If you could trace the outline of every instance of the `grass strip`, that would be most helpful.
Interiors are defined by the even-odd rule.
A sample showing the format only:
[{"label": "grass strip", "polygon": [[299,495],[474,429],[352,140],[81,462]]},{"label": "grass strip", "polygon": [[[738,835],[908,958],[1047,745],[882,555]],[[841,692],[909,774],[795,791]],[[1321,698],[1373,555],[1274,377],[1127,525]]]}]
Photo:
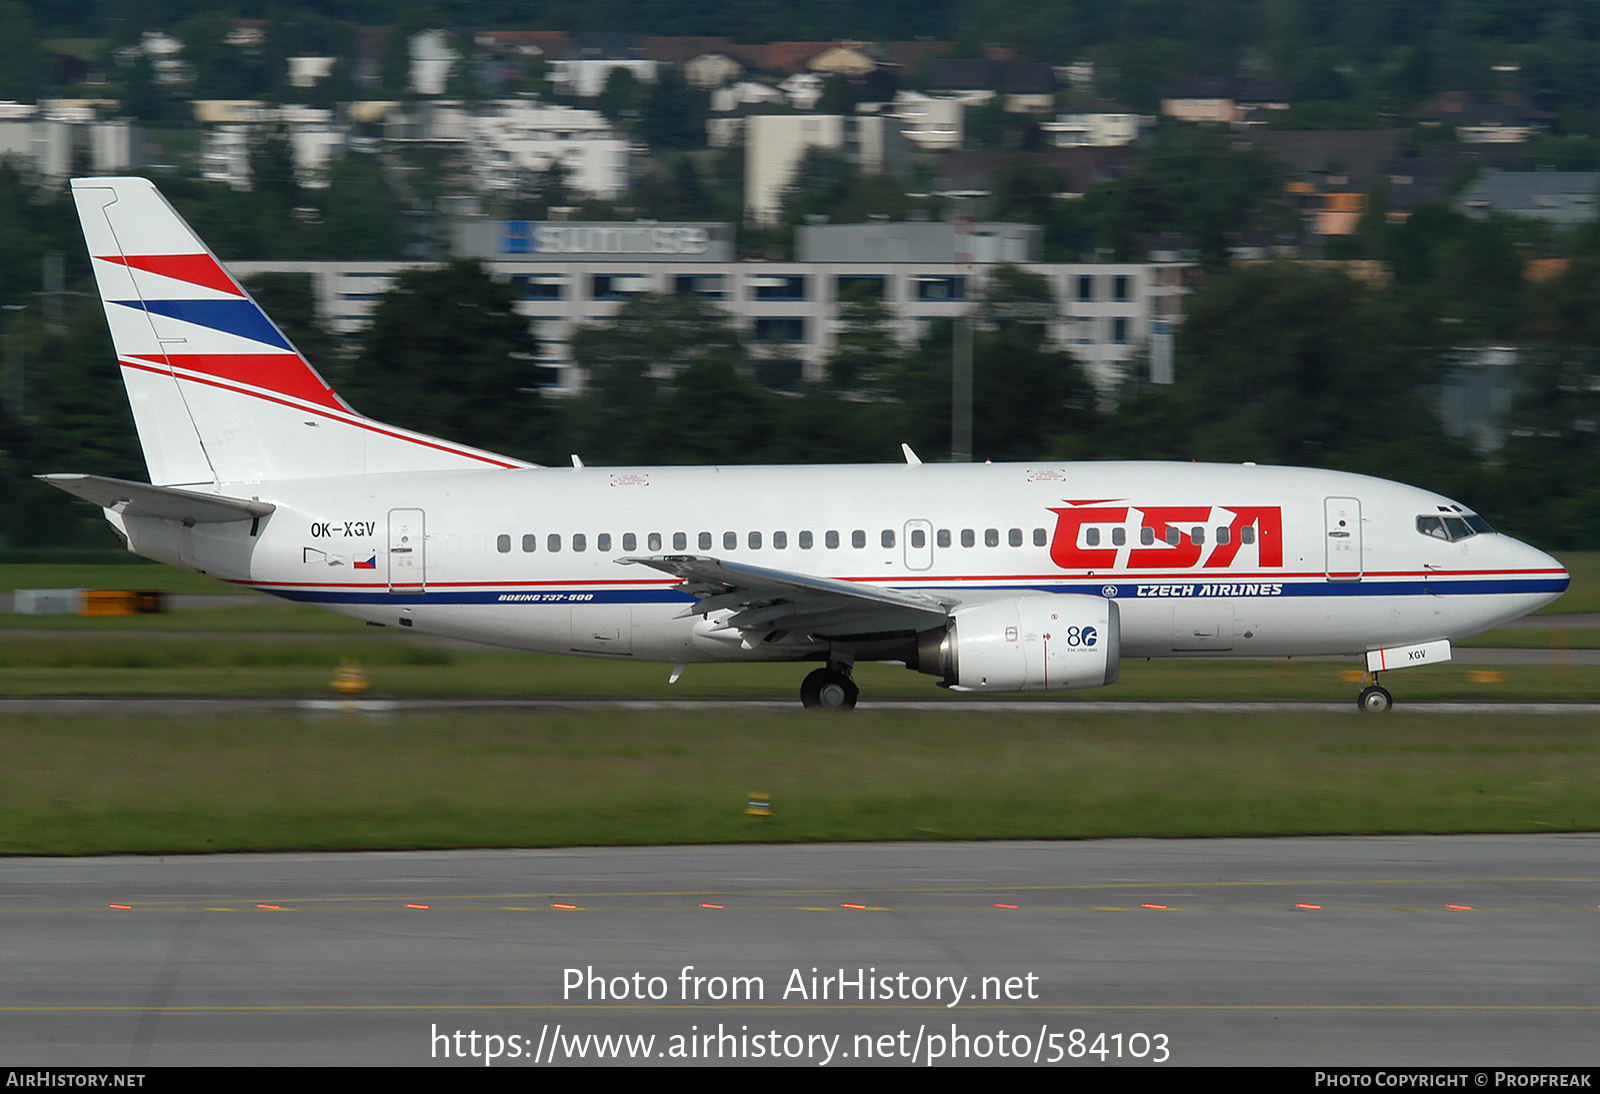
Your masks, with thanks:
[{"label": "grass strip", "polygon": [[[935,839],[1248,836],[1303,834],[1594,830],[1600,823],[1600,726],[1588,717],[1400,715],[1365,719],[1350,715],[1251,714],[1137,718],[1120,715],[1001,714],[970,708],[932,714],[865,710],[852,717],[705,711],[348,715],[252,714],[233,717],[14,716],[0,726],[0,854],[73,854]],[[751,792],[770,794],[774,816],[754,819],[744,813]]]}]

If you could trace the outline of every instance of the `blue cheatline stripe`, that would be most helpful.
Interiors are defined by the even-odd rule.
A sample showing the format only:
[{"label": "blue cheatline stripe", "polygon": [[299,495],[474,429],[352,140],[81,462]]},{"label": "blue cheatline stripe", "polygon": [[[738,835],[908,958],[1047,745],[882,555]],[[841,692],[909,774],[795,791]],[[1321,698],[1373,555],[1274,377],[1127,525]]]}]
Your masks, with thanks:
[{"label": "blue cheatline stripe", "polygon": [[621,589],[586,590],[530,589],[461,590],[428,588],[421,592],[390,593],[386,588],[373,591],[276,589],[264,588],[265,592],[290,600],[316,604],[420,604],[573,605],[604,603],[687,603],[695,600],[691,596],[668,589],[625,590]]},{"label": "blue cheatline stripe", "polygon": [[248,339],[285,350],[293,349],[255,304],[247,299],[201,300],[112,301],[119,305],[160,315]]},{"label": "blue cheatline stripe", "polygon": [[[1287,597],[1332,597],[1491,595],[1551,593],[1563,593],[1570,583],[1568,578],[1490,578],[1482,579],[1381,581],[1239,582],[1187,582],[1172,579],[1150,582],[1109,582],[1102,586],[1087,584],[1069,591],[1105,595],[1114,586],[1116,598],[1132,600],[1166,599],[1275,599]],[[1202,591],[1208,586],[1213,587],[1230,585],[1277,591],[1246,593],[1214,593]],[[1152,593],[1148,590],[1161,587],[1190,589],[1187,593]],[[1034,586],[1018,586],[1006,588],[1030,589]],[[1146,596],[1138,595],[1141,588],[1146,589]]]},{"label": "blue cheatline stripe", "polygon": [[[1498,578],[1444,581],[1282,582],[1220,583],[1280,591],[1231,594],[1201,594],[1205,583],[1176,581],[1057,585],[995,585],[951,587],[956,591],[995,591],[1113,596],[1120,600],[1139,601],[1189,599],[1276,599],[1317,596],[1356,597],[1398,597],[1561,593],[1568,587],[1568,579],[1544,578],[1530,579]],[[340,590],[262,589],[282,598],[316,604],[378,604],[402,602],[409,604],[579,605],[596,603],[683,604],[695,599],[673,589],[586,589],[579,586],[571,588],[482,589],[430,588],[421,593],[391,593],[385,588],[368,591]],[[1141,585],[1147,589],[1162,586],[1193,589],[1191,593],[1138,596]],[[937,587],[915,589],[926,594],[947,591]]]}]

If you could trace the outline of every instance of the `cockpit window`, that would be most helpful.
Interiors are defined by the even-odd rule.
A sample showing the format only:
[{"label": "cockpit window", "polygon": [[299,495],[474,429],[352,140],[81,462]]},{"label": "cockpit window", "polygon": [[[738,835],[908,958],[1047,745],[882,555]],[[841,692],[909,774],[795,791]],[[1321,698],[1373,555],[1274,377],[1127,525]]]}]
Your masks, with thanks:
[{"label": "cockpit window", "polygon": [[1459,515],[1438,516],[1434,515],[1420,515],[1415,519],[1418,533],[1449,542],[1455,542],[1466,539],[1478,534],[1489,534],[1493,532],[1492,527],[1480,516],[1463,512]]}]

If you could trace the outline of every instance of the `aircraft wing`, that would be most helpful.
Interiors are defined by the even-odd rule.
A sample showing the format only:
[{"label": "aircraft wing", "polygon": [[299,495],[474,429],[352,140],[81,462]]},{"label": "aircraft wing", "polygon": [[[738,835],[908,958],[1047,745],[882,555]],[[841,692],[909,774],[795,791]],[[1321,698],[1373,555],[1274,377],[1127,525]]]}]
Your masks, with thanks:
[{"label": "aircraft wing", "polygon": [[98,476],[77,474],[36,475],[40,480],[106,509],[116,509],[128,516],[146,516],[178,521],[187,525],[254,519],[270,514],[276,508],[272,504],[255,500],[248,500]]},{"label": "aircraft wing", "polygon": [[619,564],[646,565],[679,578],[677,589],[695,597],[698,602],[684,609],[679,618],[730,610],[721,626],[734,630],[798,631],[822,635],[871,634],[924,630],[944,624],[952,604],[933,596],[816,576],[764,568],[702,556],[673,555],[618,559]]}]

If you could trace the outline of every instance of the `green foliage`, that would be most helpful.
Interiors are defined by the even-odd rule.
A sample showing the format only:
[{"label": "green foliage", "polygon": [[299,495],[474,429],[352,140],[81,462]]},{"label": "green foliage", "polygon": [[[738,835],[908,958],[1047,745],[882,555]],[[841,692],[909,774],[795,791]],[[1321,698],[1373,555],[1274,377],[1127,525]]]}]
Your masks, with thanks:
[{"label": "green foliage", "polygon": [[[192,89],[197,98],[246,99],[266,96],[283,82],[283,70],[272,64],[273,59],[267,50],[247,50],[229,43],[226,39],[234,29],[234,21],[227,13],[208,11],[184,20],[173,29],[173,35],[184,44],[183,59],[193,72]],[[286,61],[279,57],[280,64],[286,65]]]},{"label": "green foliage", "polygon": [[25,102],[33,102],[44,93],[56,76],[47,65],[48,53],[38,35],[34,21],[23,5],[12,0],[0,4],[0,99]]},{"label": "green foliage", "polygon": [[[592,462],[621,463],[688,462],[682,455],[663,455],[678,448],[671,438],[679,423],[669,413],[669,395],[680,380],[710,399],[704,407],[684,407],[681,398],[673,405],[690,412],[690,422],[727,404],[747,404],[758,397],[745,374],[747,358],[743,343],[724,313],[697,296],[642,293],[629,298],[610,322],[591,325],[578,332],[572,342],[574,360],[585,369],[590,387],[572,413],[572,446]],[[682,430],[678,441],[703,435],[697,425]],[[712,378],[721,379],[724,390],[715,392]]]},{"label": "green foliage", "polygon": [[330,161],[326,169],[327,188],[316,192],[318,216],[309,233],[311,238],[306,250],[315,257],[333,261],[394,260],[404,256],[409,235],[405,206],[390,185],[377,157],[349,154]]},{"label": "green foliage", "polygon": [[251,191],[257,198],[291,210],[300,204],[301,190],[296,174],[294,154],[287,127],[280,122],[271,126],[257,127],[253,134],[249,151],[249,164]]},{"label": "green foliage", "polygon": [[1440,466],[1444,440],[1426,389],[1439,380],[1441,349],[1439,332],[1409,296],[1356,282],[1341,272],[1288,263],[1241,268],[1208,278],[1190,299],[1177,344],[1178,390],[1195,422],[1191,437],[1194,456],[1204,459],[1348,467],[1371,451],[1399,444],[1409,453],[1407,478],[1415,481]]},{"label": "green foliage", "polygon": [[1029,115],[1009,112],[1004,108],[1004,95],[997,94],[980,105],[964,108],[963,127],[967,149],[983,151],[1016,151],[1037,149],[1041,142],[1036,120]]},{"label": "green foliage", "polygon": [[1226,266],[1230,239],[1240,232],[1266,229],[1290,222],[1284,201],[1281,170],[1257,149],[1236,149],[1224,133],[1214,128],[1177,124],[1160,127],[1153,147],[1141,158],[1131,177],[1097,188],[1096,205],[1099,215],[1100,241],[1122,256],[1134,255],[1136,238],[1143,233],[1170,231],[1193,236],[1203,264],[1210,270]]},{"label": "green foliage", "polygon": [[631,119],[636,113],[643,89],[633,71],[626,67],[619,66],[611,69],[608,73],[603,87],[595,102],[595,107],[615,124]]},{"label": "green foliage", "polygon": [[353,367],[341,384],[342,393],[362,412],[391,423],[515,456],[532,457],[546,441],[547,423],[542,401],[535,389],[537,379],[533,345],[525,320],[515,313],[515,293],[509,285],[493,280],[478,262],[456,262],[442,268],[407,270],[378,304]]},{"label": "green foliage", "polygon": [[[693,221],[714,220],[723,216],[723,209],[707,184],[693,157],[686,153],[670,152],[653,158],[650,170],[634,184],[632,197],[633,203],[642,217],[667,221]],[[735,200],[741,200],[741,195],[735,195]]]},{"label": "green foliage", "polygon": [[806,222],[808,218],[819,217],[839,223],[864,222],[877,216],[895,220],[904,219],[917,202],[908,196],[902,182],[889,176],[862,173],[838,152],[820,147],[809,147],[801,158],[787,189],[784,222],[790,227]]},{"label": "green foliage", "polygon": [[828,383],[837,389],[844,391],[873,386],[893,365],[900,353],[900,348],[893,335],[889,310],[881,300],[860,292],[855,298],[846,297],[841,299],[833,352],[827,364]]},{"label": "green foliage", "polygon": [[639,109],[638,133],[652,149],[692,149],[705,147],[707,138],[706,124],[710,109],[710,98],[707,92],[687,86],[676,67],[665,67],[660,70],[657,80],[646,91]]}]

